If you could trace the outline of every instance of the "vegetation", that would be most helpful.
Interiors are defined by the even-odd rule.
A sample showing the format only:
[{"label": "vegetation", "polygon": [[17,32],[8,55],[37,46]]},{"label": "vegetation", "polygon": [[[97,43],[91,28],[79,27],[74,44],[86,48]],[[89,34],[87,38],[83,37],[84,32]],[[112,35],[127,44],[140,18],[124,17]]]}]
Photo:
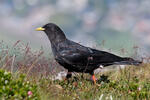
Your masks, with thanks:
[{"label": "vegetation", "polygon": [[36,84],[31,84],[31,82],[25,80],[25,76],[22,74],[18,75],[20,76],[13,77],[11,73],[3,70],[0,70],[0,99],[3,100],[9,99],[14,100],[18,99],[20,100],[24,99],[33,100],[38,100],[39,98],[38,94],[37,93],[37,88]]},{"label": "vegetation", "polygon": [[[0,86],[0,98],[7,99],[13,99],[18,98],[18,99],[45,100],[58,100],[62,99],[69,100],[73,99],[78,100],[99,100],[101,97],[101,100],[105,100],[107,98],[111,100],[112,97],[113,99],[114,100],[119,99],[124,100],[128,99],[133,100],[137,100],[137,99],[141,100],[143,99],[144,100],[150,98],[150,85],[149,72],[150,70],[149,65],[145,65],[137,67],[133,66],[130,66],[124,69],[120,69],[116,71],[107,72],[103,73],[102,77],[99,78],[98,83],[102,85],[99,86],[95,85],[91,82],[93,81],[88,80],[89,76],[84,74],[82,78],[81,76],[83,75],[79,75],[65,81],[63,79],[62,81],[58,80],[52,81],[50,77],[41,77],[35,78],[35,76],[28,79],[23,75],[21,73],[19,76],[14,73],[12,74],[3,70],[0,70],[0,81],[1,79]],[[108,78],[103,76],[106,76],[107,74]],[[97,77],[99,76],[98,74]]]},{"label": "vegetation", "polygon": [[[22,100],[22,99],[29,100],[107,100],[134,100],[145,100],[150,98],[150,73],[149,75],[150,69],[149,64],[145,64],[138,66],[128,66],[123,69],[120,68],[112,71],[108,71],[102,72],[96,75],[98,79],[97,83],[101,86],[94,85],[90,79],[90,75],[86,74],[77,74],[69,80],[52,80],[52,76],[54,75],[63,68],[60,69],[57,64],[50,59],[43,58],[42,54],[42,50],[38,52],[31,52],[28,46],[26,46],[19,51],[18,49],[19,45],[18,41],[13,47],[8,48],[5,52],[1,45],[0,49],[3,51],[0,51],[0,65],[2,66],[0,70],[0,99],[3,100],[17,100],[15,99]],[[16,51],[10,53],[10,49]]]}]

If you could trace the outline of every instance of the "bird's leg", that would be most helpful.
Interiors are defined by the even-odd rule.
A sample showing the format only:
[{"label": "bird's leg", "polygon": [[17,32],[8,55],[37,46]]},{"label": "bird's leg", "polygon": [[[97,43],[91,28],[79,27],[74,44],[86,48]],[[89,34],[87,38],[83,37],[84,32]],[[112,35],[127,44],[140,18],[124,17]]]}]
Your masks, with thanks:
[{"label": "bird's leg", "polygon": [[99,86],[101,85],[96,83],[96,78],[94,74],[95,73],[90,74],[92,75],[92,79],[95,85]]},{"label": "bird's leg", "polygon": [[71,78],[72,74],[71,72],[67,72],[67,74],[65,80],[67,80],[67,79]]},{"label": "bird's leg", "polygon": [[84,73],[82,73],[81,76],[82,79],[84,79]]},{"label": "bird's leg", "polygon": [[96,80],[95,75],[92,75],[92,79],[95,85],[96,85]]}]

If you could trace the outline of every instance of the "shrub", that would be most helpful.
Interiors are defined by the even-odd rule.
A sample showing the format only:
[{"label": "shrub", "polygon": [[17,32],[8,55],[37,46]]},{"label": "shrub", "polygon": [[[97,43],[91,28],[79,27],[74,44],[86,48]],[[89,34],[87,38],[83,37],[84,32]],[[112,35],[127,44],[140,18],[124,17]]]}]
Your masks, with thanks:
[{"label": "shrub", "polygon": [[37,86],[28,81],[25,80],[25,75],[21,74],[16,78],[15,79],[11,73],[4,70],[0,69],[0,99],[3,100],[14,99],[12,100],[16,99],[23,100],[23,99],[28,100],[39,100],[39,97],[37,91]]}]

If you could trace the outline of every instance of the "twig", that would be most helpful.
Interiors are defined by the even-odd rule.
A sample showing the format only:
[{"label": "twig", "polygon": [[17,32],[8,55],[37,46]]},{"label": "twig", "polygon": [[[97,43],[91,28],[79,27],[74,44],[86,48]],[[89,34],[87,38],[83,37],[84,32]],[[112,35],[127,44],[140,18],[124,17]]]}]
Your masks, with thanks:
[{"label": "twig", "polygon": [[14,65],[15,57],[15,53],[12,58],[11,68],[11,72],[13,72]]}]

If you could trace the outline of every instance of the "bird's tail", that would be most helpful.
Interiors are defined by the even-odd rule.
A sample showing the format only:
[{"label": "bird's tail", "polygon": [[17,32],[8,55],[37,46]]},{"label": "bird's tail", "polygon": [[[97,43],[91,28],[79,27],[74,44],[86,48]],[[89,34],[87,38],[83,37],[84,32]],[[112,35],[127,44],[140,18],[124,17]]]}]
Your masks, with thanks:
[{"label": "bird's tail", "polygon": [[135,60],[131,58],[129,58],[125,57],[127,58],[122,58],[122,60],[118,62],[114,62],[114,64],[119,65],[139,65],[143,62],[141,61]]}]

